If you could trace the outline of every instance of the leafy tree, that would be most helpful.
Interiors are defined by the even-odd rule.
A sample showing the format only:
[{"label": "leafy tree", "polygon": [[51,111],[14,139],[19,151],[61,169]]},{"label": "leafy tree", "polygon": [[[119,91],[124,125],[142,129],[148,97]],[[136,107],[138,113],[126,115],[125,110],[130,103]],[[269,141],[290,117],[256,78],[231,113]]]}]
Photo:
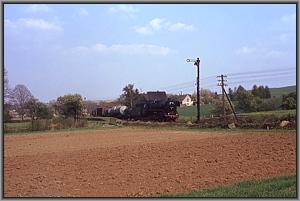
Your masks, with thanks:
[{"label": "leafy tree", "polygon": [[283,109],[296,109],[296,105],[297,101],[296,92],[292,92],[292,93],[287,94],[289,95],[283,95],[282,106]]},{"label": "leafy tree", "polygon": [[259,95],[259,93],[257,85],[254,85],[251,92],[253,96],[258,97]]},{"label": "leafy tree", "polygon": [[167,94],[168,98],[173,101],[181,101],[181,95],[173,94]]},{"label": "leafy tree", "polygon": [[231,101],[235,100],[234,94],[235,95],[233,90],[230,88],[228,90],[228,95]]},{"label": "leafy tree", "polygon": [[21,115],[23,121],[24,118],[25,110],[26,110],[25,105],[29,100],[33,99],[33,96],[29,90],[25,85],[19,85],[21,84],[17,85],[16,85],[11,94],[10,97],[12,103],[16,108],[17,112]]},{"label": "leafy tree", "polygon": [[[280,104],[279,102],[278,104],[278,99],[274,98],[270,98],[268,99],[264,99],[260,107],[260,111],[269,111],[278,109],[278,107]],[[280,103],[280,100],[279,101]]]},{"label": "leafy tree", "polygon": [[283,108],[286,109],[296,109],[296,100],[295,99],[291,97],[287,97],[283,103]]},{"label": "leafy tree", "polygon": [[134,84],[127,84],[123,89],[123,93],[120,97],[120,102],[129,107],[133,107],[136,103],[142,99],[143,99],[142,95],[140,94],[138,88],[134,89]]},{"label": "leafy tree", "polygon": [[31,98],[33,99],[31,99],[25,103],[25,108],[29,110],[28,111],[32,119],[32,120],[36,117],[37,103],[37,99]]},{"label": "leafy tree", "polygon": [[203,87],[200,91],[200,98],[204,104],[209,104],[213,103],[213,101],[214,97],[215,97],[213,92],[212,92],[208,89],[203,89]]},{"label": "leafy tree", "polygon": [[274,110],[276,109],[278,104],[278,100],[274,99],[270,99],[271,95],[268,86],[261,86],[257,87],[257,85],[254,85],[251,91],[249,91],[245,90],[240,84],[237,89],[235,88],[233,93],[235,98],[234,100],[238,101],[237,105],[237,109],[241,110],[245,112],[264,111]]},{"label": "leafy tree", "polygon": [[[218,96],[216,92],[213,92],[208,89],[201,88],[200,91],[200,103],[207,104],[212,104],[214,99],[218,99]],[[197,100],[197,94],[195,91],[191,96],[193,101],[194,100],[195,100],[195,104]]]},{"label": "leafy tree", "polygon": [[271,94],[269,89],[268,86],[261,86],[257,87],[257,85],[254,85],[251,92],[254,97],[258,97],[263,99],[267,98],[271,98]]},{"label": "leafy tree", "polygon": [[46,119],[51,119],[53,116],[53,112],[50,107],[45,104],[41,102],[37,102],[36,115],[37,118]]},{"label": "leafy tree", "polygon": [[39,101],[36,99],[30,99],[26,104],[26,109],[28,109],[30,115],[32,119],[32,120],[36,118],[47,119],[48,119],[52,118],[53,114],[50,108],[45,104],[41,102],[37,102]]},{"label": "leafy tree", "polygon": [[258,95],[257,96],[261,98],[265,98],[266,97],[265,90],[264,86],[259,86],[258,89]]},{"label": "leafy tree", "polygon": [[[223,114],[223,103],[221,99],[219,97],[218,99],[214,99],[213,102],[213,106],[211,110],[210,108],[210,112],[214,115],[218,116],[222,116]],[[225,111],[226,115],[229,114],[233,113],[232,112],[229,104],[228,101],[225,101]]]},{"label": "leafy tree", "polygon": [[81,95],[77,94],[71,95],[73,94],[68,94],[70,95],[65,95],[57,98],[57,101],[55,105],[56,110],[62,115],[66,117],[74,117],[74,119],[76,119],[81,115],[83,107]]},{"label": "leafy tree", "polygon": [[250,98],[250,104],[249,111],[254,112],[256,112],[261,111],[262,107],[262,103],[263,103],[262,99],[258,97],[254,97]]},{"label": "leafy tree", "polygon": [[236,95],[236,100],[238,101],[237,108],[244,111],[251,111],[251,102],[252,94],[244,89],[241,85],[237,88]]},{"label": "leafy tree", "polygon": [[263,98],[271,98],[271,95],[270,90],[268,86],[265,86],[265,97]]}]

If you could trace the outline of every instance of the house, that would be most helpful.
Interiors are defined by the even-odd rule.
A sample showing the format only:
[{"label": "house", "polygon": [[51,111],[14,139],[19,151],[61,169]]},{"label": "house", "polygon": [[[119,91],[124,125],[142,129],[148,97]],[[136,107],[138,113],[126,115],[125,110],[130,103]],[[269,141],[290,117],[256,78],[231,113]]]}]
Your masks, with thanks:
[{"label": "house", "polygon": [[17,119],[21,118],[21,117],[18,112],[17,113],[15,109],[13,109],[8,111],[9,112],[9,116],[13,119]]},{"label": "house", "polygon": [[187,95],[180,101],[182,106],[192,106],[194,101],[193,101],[191,96],[189,95]]}]

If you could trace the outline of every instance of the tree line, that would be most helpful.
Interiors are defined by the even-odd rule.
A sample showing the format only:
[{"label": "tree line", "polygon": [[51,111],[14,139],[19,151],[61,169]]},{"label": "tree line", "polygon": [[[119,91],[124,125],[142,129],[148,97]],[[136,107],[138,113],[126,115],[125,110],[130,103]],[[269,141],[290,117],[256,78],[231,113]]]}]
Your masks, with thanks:
[{"label": "tree line", "polygon": [[[271,93],[268,86],[260,86],[254,85],[251,90],[246,90],[243,86],[239,85],[239,86],[234,88],[233,91],[230,87],[228,90],[228,96],[235,106],[235,109],[239,112],[251,112],[268,111],[282,109],[296,109],[296,91],[288,94],[283,94],[282,98],[278,97],[271,97]],[[223,106],[221,101],[219,97],[219,100],[215,102],[215,106],[213,110],[213,114],[222,114],[223,110]],[[225,104],[225,109],[226,113],[231,113],[231,111],[227,100]]]},{"label": "tree line", "polygon": [[28,88],[24,85],[18,84],[6,95],[6,99],[4,105],[4,121],[9,121],[11,118],[9,111],[13,109],[20,115],[22,120],[24,120],[25,115],[30,116],[31,120],[40,119],[50,119],[57,114],[60,116],[65,118],[69,117],[73,117],[76,119],[81,116],[83,108],[82,97],[78,94],[71,94],[58,97],[56,101],[46,104],[40,101],[33,96]]},{"label": "tree line", "polygon": [[30,116],[32,120],[37,119],[50,119],[57,114],[63,117],[72,117],[77,118],[81,115],[83,107],[82,99],[81,95],[77,94],[71,94],[58,97],[56,101],[51,102],[48,104],[42,102],[35,98],[30,91],[25,85],[19,84],[12,88],[9,87],[9,83],[7,75],[7,72],[4,68],[4,121],[9,121],[11,118],[9,110],[14,110],[20,115],[22,120],[24,120],[24,116],[26,115]]},{"label": "tree line", "polygon": [[[55,100],[51,101],[47,104],[40,101],[32,95],[30,91],[25,85],[19,84],[12,88],[9,87],[9,83],[7,73],[7,72],[4,68],[4,122],[11,120],[10,110],[14,110],[20,115],[22,120],[24,120],[25,115],[31,117],[31,120],[40,119],[50,119],[54,117],[61,117],[65,118],[72,117],[75,119],[77,119],[83,115],[83,110],[86,109],[90,113],[98,107],[98,104],[92,101],[83,101],[81,94],[69,94],[59,97]],[[129,84],[124,87],[121,96],[113,103],[118,104],[126,105],[130,107],[134,106],[138,102],[144,100],[144,97],[139,91],[133,84]],[[101,103],[105,104],[104,102]]]},{"label": "tree line", "polygon": [[[34,97],[28,88],[24,85],[18,84],[12,89],[10,88],[6,70],[4,68],[4,121],[10,120],[9,110],[13,109],[17,111],[23,121],[25,114],[30,116],[32,120],[37,119],[50,119],[56,116],[65,118],[72,117],[76,119],[82,116],[84,108],[90,113],[99,106],[96,103],[91,101],[83,101],[81,94],[69,94],[61,96],[47,104],[40,101]],[[297,100],[295,92],[289,94],[283,95],[281,100],[271,96],[270,90],[268,86],[260,86],[254,85],[251,90],[247,90],[241,85],[233,89],[229,88],[228,93],[230,100],[234,103],[236,110],[243,112],[252,112],[274,110],[279,108],[284,109],[295,109]],[[125,105],[129,107],[133,107],[137,103],[145,100],[144,94],[134,87],[134,84],[128,84],[122,89],[122,93],[117,100],[114,101],[114,104],[118,104]],[[223,114],[223,105],[221,96],[207,89],[200,89],[200,98],[201,104],[210,104],[214,105],[212,112],[214,114]],[[176,101],[181,101],[182,96],[174,94],[167,94],[169,99]],[[229,105],[226,100],[225,106],[226,114],[231,112]],[[191,95],[193,100],[196,101],[196,93]]]}]

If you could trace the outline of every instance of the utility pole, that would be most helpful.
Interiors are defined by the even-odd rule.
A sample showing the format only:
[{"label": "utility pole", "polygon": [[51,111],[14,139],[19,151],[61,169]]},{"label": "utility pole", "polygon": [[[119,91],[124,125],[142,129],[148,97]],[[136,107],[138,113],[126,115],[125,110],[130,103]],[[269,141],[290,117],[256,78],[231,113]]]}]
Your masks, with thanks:
[{"label": "utility pole", "polygon": [[223,115],[224,121],[226,120],[226,116],[225,103],[224,90],[225,92],[224,87],[225,86],[227,86],[227,84],[224,84],[224,81],[226,82],[228,80],[224,80],[224,78],[225,76],[225,78],[228,76],[220,75],[222,76],[217,76],[217,78],[222,78],[219,80],[218,81],[222,82],[217,85],[220,86],[221,86],[222,92],[222,101],[223,111]]},{"label": "utility pole", "polygon": [[197,67],[197,121],[199,124],[200,120],[200,95],[199,93],[200,89],[199,91],[200,85],[199,87],[200,83],[199,84],[200,77],[199,79],[200,75],[200,60],[198,57],[196,60],[192,59],[188,59],[185,61],[190,62],[194,62],[194,66],[195,64]]},{"label": "utility pole", "polygon": [[226,74],[225,76],[223,75],[219,75],[221,76],[217,76],[217,78],[222,78],[219,80],[218,81],[222,82],[217,85],[220,86],[221,86],[222,90],[222,99],[223,109],[223,113],[224,121],[226,121],[226,117],[225,104],[225,99],[224,94],[225,94],[227,99],[229,103],[235,118],[236,122],[238,122],[238,120],[233,106],[230,99],[229,98],[224,87],[225,86],[227,86],[227,84],[223,83],[228,81],[223,79],[225,78],[223,77],[227,78]]},{"label": "utility pole", "polygon": [[227,80],[223,80],[225,79],[223,78],[228,76],[224,75],[226,76],[223,75],[219,75],[221,76],[217,76],[217,78],[221,78],[221,79],[217,81],[222,82],[217,85],[220,86],[221,86],[222,92],[222,97],[223,111],[223,116],[225,120],[226,111],[225,110],[225,101],[224,90],[224,86],[227,86],[227,84],[224,84],[224,81],[226,82]]}]

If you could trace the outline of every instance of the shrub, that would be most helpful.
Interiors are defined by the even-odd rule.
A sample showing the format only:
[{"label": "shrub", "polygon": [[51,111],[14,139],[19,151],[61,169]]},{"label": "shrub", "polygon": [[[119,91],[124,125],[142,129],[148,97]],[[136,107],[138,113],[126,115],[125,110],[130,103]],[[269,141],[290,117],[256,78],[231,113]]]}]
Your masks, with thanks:
[{"label": "shrub", "polygon": [[271,99],[266,99],[262,102],[260,107],[260,111],[269,111],[276,110],[279,104],[276,102],[279,102],[275,99],[273,98]]},{"label": "shrub", "polygon": [[295,97],[288,97],[284,99],[282,106],[283,109],[296,109],[296,103],[297,103],[296,99],[293,98]]},{"label": "shrub", "polygon": [[89,126],[88,125],[88,121],[85,119],[77,119],[75,122],[75,127],[77,128],[81,128]]},{"label": "shrub", "polygon": [[88,121],[86,119],[82,119],[66,118],[54,118],[56,119],[52,119],[52,129],[60,129],[73,128],[77,128],[86,127],[88,125]]},{"label": "shrub", "polygon": [[47,119],[39,119],[37,120],[33,120],[32,123],[32,131],[37,131],[50,130],[51,126],[51,120]]},{"label": "shrub", "polygon": [[[213,106],[210,110],[211,114],[215,115],[216,116],[222,116],[223,114],[223,104],[221,99],[215,99],[213,102]],[[229,104],[227,100],[225,98],[225,113],[227,114],[231,114],[232,112]]]},{"label": "shrub", "polygon": [[11,119],[11,117],[8,111],[5,111],[3,114],[3,121],[5,122],[9,122]]}]

